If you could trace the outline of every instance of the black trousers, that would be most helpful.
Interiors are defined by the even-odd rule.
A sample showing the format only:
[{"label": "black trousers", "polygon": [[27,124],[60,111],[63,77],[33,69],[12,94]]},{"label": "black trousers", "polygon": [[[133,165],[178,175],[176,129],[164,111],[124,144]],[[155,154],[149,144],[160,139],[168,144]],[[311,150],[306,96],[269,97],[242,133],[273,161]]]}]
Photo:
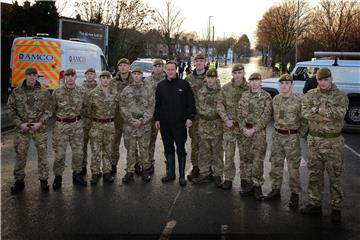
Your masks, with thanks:
[{"label": "black trousers", "polygon": [[175,154],[174,141],[176,146],[176,150],[178,157],[186,157],[185,145],[187,138],[187,130],[184,122],[179,123],[175,124],[162,124],[160,121],[160,132],[162,137],[164,148],[165,154]]}]

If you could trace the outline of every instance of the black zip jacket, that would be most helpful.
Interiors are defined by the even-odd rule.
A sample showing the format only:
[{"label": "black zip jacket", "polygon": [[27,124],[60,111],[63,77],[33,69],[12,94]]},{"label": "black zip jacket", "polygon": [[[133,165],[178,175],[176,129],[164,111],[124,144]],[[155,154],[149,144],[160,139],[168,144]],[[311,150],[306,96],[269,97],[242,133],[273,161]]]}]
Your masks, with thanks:
[{"label": "black zip jacket", "polygon": [[188,82],[178,78],[170,80],[166,78],[157,85],[155,99],[156,100],[154,118],[155,121],[160,121],[161,124],[174,124],[185,123],[187,119],[193,120],[195,116],[195,102],[192,90]]}]

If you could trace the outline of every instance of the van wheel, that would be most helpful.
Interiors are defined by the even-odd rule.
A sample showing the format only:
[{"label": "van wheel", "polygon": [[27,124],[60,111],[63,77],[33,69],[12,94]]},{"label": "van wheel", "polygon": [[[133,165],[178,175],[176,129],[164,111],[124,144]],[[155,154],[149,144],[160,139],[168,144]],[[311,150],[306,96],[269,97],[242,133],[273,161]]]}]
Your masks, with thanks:
[{"label": "van wheel", "polygon": [[350,102],[349,104],[349,108],[346,114],[345,119],[347,123],[351,124],[360,125],[360,102]]}]

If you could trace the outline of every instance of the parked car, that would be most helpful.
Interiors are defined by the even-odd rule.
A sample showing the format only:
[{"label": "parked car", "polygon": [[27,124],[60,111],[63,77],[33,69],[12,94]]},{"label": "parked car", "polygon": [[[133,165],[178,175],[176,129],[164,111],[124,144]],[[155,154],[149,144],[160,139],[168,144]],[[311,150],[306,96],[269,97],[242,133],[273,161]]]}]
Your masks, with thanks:
[{"label": "parked car", "polygon": [[145,78],[151,75],[153,68],[153,59],[138,59],[134,61],[133,61],[131,65],[130,64],[130,68],[131,72],[135,67],[141,67],[143,71],[143,78]]},{"label": "parked car", "polygon": [[[303,94],[303,88],[306,79],[310,77],[314,68],[319,68],[326,67],[330,69],[335,83],[339,89],[347,93],[349,100],[349,108],[345,117],[346,122],[350,124],[360,125],[360,60],[341,60],[319,59],[315,59],[311,61],[298,62],[291,73],[294,80],[294,85],[293,90],[296,94],[301,95]],[[270,78],[262,80],[262,88],[271,94],[273,97],[279,93],[279,89],[278,78]],[[315,57],[320,56],[336,56],[334,57],[345,56],[360,57],[360,53],[346,53],[328,52],[330,53],[322,52],[315,52]]]}]

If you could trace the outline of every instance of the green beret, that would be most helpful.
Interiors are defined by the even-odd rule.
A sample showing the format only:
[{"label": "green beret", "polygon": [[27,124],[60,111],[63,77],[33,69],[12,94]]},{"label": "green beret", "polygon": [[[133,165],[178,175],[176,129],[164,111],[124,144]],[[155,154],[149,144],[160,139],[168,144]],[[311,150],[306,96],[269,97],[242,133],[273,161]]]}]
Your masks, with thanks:
[{"label": "green beret", "polygon": [[65,76],[74,75],[76,74],[76,70],[73,68],[69,68],[65,70],[64,74]]},{"label": "green beret", "polygon": [[289,81],[293,82],[293,79],[291,75],[289,74],[285,74],[281,75],[278,81],[280,82],[283,81]]},{"label": "green beret", "polygon": [[211,69],[207,70],[206,75],[208,77],[217,77],[218,75],[217,70],[214,68],[209,68]]},{"label": "green beret", "polygon": [[249,82],[251,80],[261,80],[262,78],[260,73],[252,73],[249,78]]},{"label": "green beret", "polygon": [[135,67],[132,71],[132,73],[136,72],[140,72],[139,73],[143,74],[143,71],[141,67]]},{"label": "green beret", "polygon": [[123,63],[128,64],[130,65],[130,61],[126,58],[122,58],[117,62],[117,66]]},{"label": "green beret", "polygon": [[31,67],[27,68],[25,71],[25,75],[36,74],[38,74],[37,70],[35,68]]},{"label": "green beret", "polygon": [[110,72],[105,70],[101,72],[99,76],[100,77],[106,76],[107,77],[111,78],[112,77]]},{"label": "green beret", "polygon": [[232,72],[243,70],[244,70],[244,66],[241,64],[234,64],[232,68]]},{"label": "green beret", "polygon": [[85,72],[85,74],[89,72],[97,73],[95,72],[97,71],[93,68],[92,67],[88,68]]},{"label": "green beret", "polygon": [[194,60],[203,59],[205,59],[205,55],[204,54],[200,52],[201,53],[198,53],[194,56]]},{"label": "green beret", "polygon": [[326,68],[321,68],[317,71],[316,76],[317,80],[319,80],[327,78],[332,76],[331,73],[330,69]]},{"label": "green beret", "polygon": [[162,65],[163,67],[164,63],[162,59],[155,59],[153,62],[153,66],[160,65]]}]

